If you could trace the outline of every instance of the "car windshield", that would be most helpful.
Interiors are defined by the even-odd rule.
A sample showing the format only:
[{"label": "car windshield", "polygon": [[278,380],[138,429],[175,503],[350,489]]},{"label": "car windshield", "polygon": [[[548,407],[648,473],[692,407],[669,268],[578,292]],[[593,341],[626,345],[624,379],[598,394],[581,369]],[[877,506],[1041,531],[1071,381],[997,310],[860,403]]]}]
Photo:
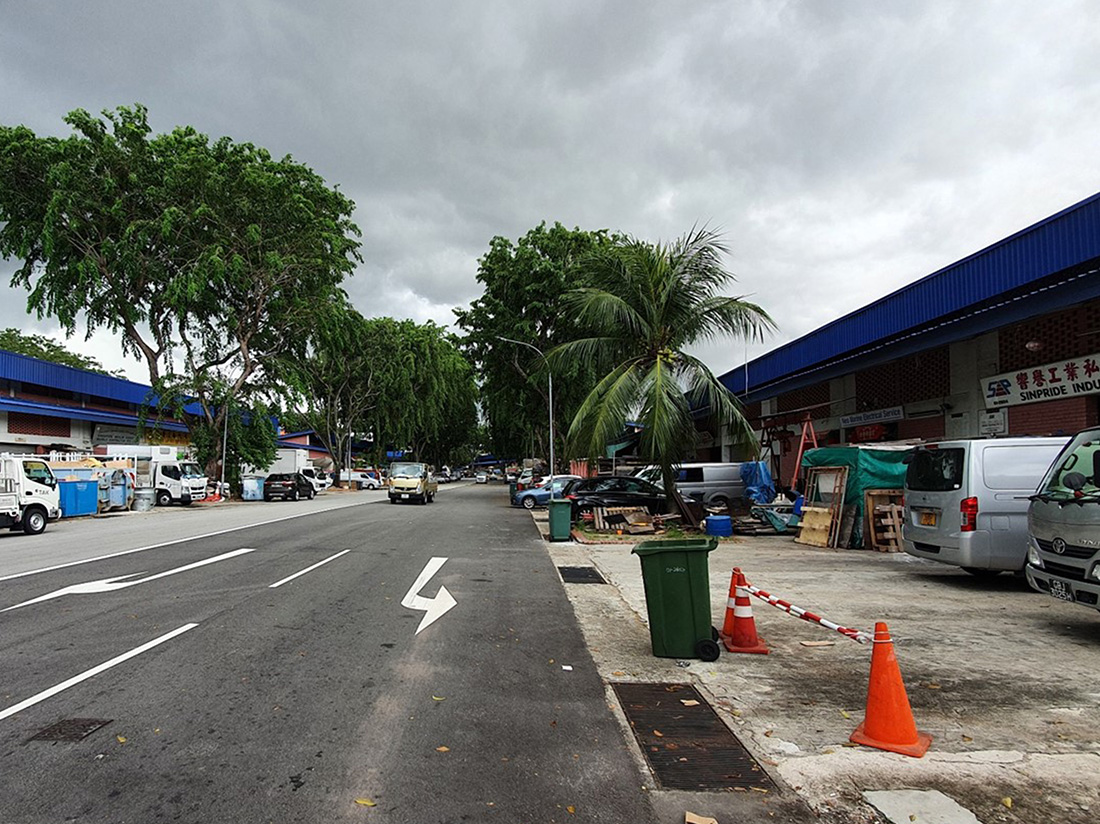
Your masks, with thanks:
[{"label": "car windshield", "polygon": [[905,484],[906,488],[917,491],[952,491],[960,488],[962,481],[965,452],[964,448],[947,448],[943,449],[918,449],[913,455],[906,472]]},{"label": "car windshield", "polygon": [[181,474],[185,477],[203,477],[203,471],[197,463],[191,462],[180,463],[180,468]]},{"label": "car windshield", "polygon": [[1039,497],[1061,500],[1069,500],[1078,497],[1072,487],[1066,484],[1066,477],[1071,473],[1080,473],[1084,478],[1084,484],[1080,490],[1083,495],[1092,498],[1100,497],[1100,431],[1095,429],[1079,433],[1065,448],[1054,461],[1040,487],[1038,493]]},{"label": "car windshield", "polygon": [[391,465],[390,472],[390,476],[396,478],[415,478],[419,477],[426,472],[425,464],[420,463],[396,463]]}]

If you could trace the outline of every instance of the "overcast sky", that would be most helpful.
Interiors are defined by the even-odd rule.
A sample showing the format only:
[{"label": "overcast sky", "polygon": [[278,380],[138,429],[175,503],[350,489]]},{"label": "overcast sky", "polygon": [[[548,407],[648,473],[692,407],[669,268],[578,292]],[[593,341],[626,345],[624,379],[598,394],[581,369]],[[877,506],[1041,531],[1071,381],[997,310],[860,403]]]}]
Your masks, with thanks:
[{"label": "overcast sky", "polygon": [[[0,0],[0,123],[62,135],[65,112],[144,102],[156,132],[184,125],[291,154],[355,200],[365,261],[346,287],[363,313],[452,322],[451,309],[477,297],[476,266],[494,234],[516,239],[543,220],[587,229],[608,228],[651,240],[670,240],[702,222],[725,230],[738,293],[753,295],[776,319],[781,331],[750,357],[807,332],[1100,190],[1100,12],[1094,2],[745,2],[384,2],[67,2]],[[5,287],[14,263],[0,261],[0,324],[56,335],[57,325],[25,315],[25,293]],[[122,359],[117,340],[99,336],[68,344],[145,382],[143,366]],[[726,341],[698,350],[718,374],[743,363],[743,344]]]}]

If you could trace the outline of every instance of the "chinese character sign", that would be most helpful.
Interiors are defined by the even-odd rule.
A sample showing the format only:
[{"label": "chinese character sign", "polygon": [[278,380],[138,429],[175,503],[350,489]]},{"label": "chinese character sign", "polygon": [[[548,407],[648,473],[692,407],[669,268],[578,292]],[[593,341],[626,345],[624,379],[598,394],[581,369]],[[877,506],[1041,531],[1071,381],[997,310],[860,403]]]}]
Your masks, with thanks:
[{"label": "chinese character sign", "polygon": [[1100,393],[1100,354],[1068,359],[1038,367],[982,378],[980,386],[986,408],[994,408]]}]

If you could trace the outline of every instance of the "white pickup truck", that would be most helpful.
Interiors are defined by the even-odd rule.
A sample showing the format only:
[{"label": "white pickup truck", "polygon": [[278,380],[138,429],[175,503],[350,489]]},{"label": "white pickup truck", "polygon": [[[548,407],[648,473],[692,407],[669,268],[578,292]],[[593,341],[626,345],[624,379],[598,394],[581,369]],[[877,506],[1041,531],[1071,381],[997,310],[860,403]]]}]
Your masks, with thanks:
[{"label": "white pickup truck", "polygon": [[59,518],[61,513],[56,479],[48,464],[36,456],[17,456],[6,453],[0,456],[0,528],[6,527],[14,531],[21,529],[28,534],[39,534],[45,530],[48,522]]}]

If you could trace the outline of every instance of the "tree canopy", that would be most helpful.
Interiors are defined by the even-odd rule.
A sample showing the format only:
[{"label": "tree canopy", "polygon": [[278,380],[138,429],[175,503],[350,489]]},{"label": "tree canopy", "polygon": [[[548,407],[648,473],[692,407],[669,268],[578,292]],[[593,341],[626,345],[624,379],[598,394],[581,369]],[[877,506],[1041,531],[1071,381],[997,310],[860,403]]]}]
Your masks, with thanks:
[{"label": "tree canopy", "polygon": [[716,232],[696,228],[670,244],[656,244],[625,238],[577,262],[589,285],[569,292],[567,304],[591,333],[557,347],[550,355],[553,364],[577,361],[594,364],[602,376],[578,408],[567,433],[570,441],[585,455],[598,455],[620,434],[627,419],[643,424],[639,446],[642,457],[661,468],[666,490],[673,489],[673,466],[696,446],[693,411],[703,412],[741,439],[750,440],[754,437],[735,399],[702,362],[684,350],[692,344],[724,336],[758,339],[776,327],[764,309],[739,297],[722,296],[720,292],[735,279],[720,262],[725,248]]},{"label": "tree canopy", "polygon": [[68,333],[106,329],[121,336],[123,349],[145,361],[153,388],[165,402],[198,402],[200,414],[188,417],[189,426],[221,430],[225,412],[232,403],[262,401],[280,381],[280,363],[303,355],[322,315],[347,301],[340,285],[359,259],[358,229],[350,219],[354,204],[310,169],[289,157],[275,161],[265,149],[224,137],[213,141],[189,126],[152,136],[144,106],[105,111],[103,120],[77,109],[65,118],[74,131],[68,138],[39,137],[23,126],[0,128],[0,254],[23,261],[11,283],[29,289],[28,310],[57,319]]},{"label": "tree canopy", "polygon": [[[489,444],[497,455],[549,455],[548,392],[545,361],[525,346],[502,341],[502,337],[533,345],[544,353],[582,333],[575,317],[566,307],[564,297],[572,288],[585,284],[586,273],[573,267],[579,259],[610,246],[614,238],[605,231],[570,230],[558,223],[548,228],[543,221],[515,243],[501,236],[494,237],[479,264],[477,278],[484,286],[484,293],[466,309],[456,309],[457,323],[464,333],[461,345],[477,371],[481,387],[481,403],[489,428]],[[555,418],[569,421],[597,377],[590,364],[579,360],[562,361],[554,367]]]}]

